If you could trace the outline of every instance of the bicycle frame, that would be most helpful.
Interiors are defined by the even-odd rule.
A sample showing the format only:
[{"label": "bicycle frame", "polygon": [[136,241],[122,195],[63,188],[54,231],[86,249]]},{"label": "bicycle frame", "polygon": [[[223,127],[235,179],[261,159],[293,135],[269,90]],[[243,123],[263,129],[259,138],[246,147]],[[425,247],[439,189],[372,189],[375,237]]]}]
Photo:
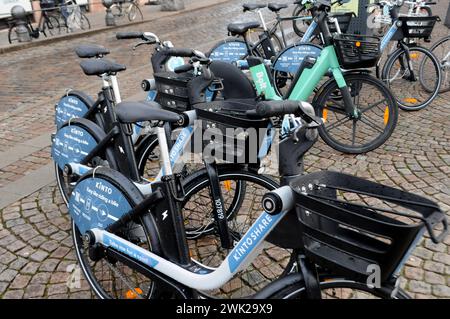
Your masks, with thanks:
[{"label": "bicycle frame", "polygon": [[192,264],[185,268],[155,254],[117,236],[104,230],[98,229],[91,230],[96,243],[112,248],[151,268],[188,287],[198,290],[210,290],[218,288],[227,282],[241,269],[245,266],[247,262],[252,260],[252,256],[257,253],[263,241],[288,212],[282,212],[273,216],[264,211],[253,224],[220,265],[218,268],[214,269],[196,263],[196,267],[192,270]]}]

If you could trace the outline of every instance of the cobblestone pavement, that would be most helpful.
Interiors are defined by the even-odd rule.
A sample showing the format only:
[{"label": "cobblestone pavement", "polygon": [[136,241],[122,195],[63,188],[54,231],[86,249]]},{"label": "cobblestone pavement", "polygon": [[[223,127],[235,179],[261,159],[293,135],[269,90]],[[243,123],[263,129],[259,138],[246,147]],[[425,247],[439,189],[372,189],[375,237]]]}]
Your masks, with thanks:
[{"label": "cobblestone pavement", "polygon": [[[56,187],[53,183],[28,196],[6,207],[0,212],[0,298],[93,298],[92,294],[81,274],[81,284],[76,280],[78,275],[66,209]],[[426,196],[440,203],[442,209],[450,216],[450,123],[449,92],[438,98],[431,106],[419,112],[400,112],[399,123],[392,137],[380,148],[368,154],[355,156],[339,154],[322,142],[312,149],[306,158],[307,171],[330,169],[349,173]],[[53,105],[57,97],[68,87],[73,86],[94,94],[98,86],[98,81],[82,76],[72,50],[81,40],[69,40],[48,46],[2,55],[0,63],[0,94],[2,101],[0,108],[0,148],[6,151],[19,143],[53,130]],[[240,1],[231,1],[216,7],[202,10],[192,14],[184,14],[162,21],[141,25],[138,29],[152,31],[180,46],[187,45],[205,50],[217,40],[224,37],[226,23],[243,18],[239,5]],[[418,245],[403,271],[402,286],[416,298],[450,298],[450,236],[442,244],[435,245],[427,238]],[[125,98],[139,91],[139,80],[150,75],[148,67],[148,52],[144,48],[133,53],[130,49],[132,41],[117,42],[111,33],[103,33],[87,37],[83,42],[100,43],[112,49],[111,57],[128,66],[128,70],[120,76],[121,89]],[[16,179],[28,171],[50,162],[46,148],[0,170],[0,184]],[[441,28],[439,34],[447,33],[447,29]],[[132,30],[136,28],[126,27],[122,30]]]}]

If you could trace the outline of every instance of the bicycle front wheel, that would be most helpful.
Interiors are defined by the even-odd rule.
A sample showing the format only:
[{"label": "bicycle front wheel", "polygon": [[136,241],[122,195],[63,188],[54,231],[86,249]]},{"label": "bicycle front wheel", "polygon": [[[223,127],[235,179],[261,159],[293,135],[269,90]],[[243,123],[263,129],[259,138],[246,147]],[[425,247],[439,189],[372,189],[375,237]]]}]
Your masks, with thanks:
[{"label": "bicycle front wheel", "polygon": [[439,92],[444,93],[450,91],[450,35],[441,39],[432,46],[430,50],[437,58],[440,64],[441,69],[442,73],[442,80],[441,87]]},{"label": "bicycle front wheel", "polygon": [[[390,291],[379,289],[370,288],[366,283],[362,283],[349,280],[341,279],[335,278],[337,279],[327,279],[321,281],[319,287],[322,299],[410,299],[410,296],[400,288],[394,296],[391,296]],[[307,299],[305,285],[304,281],[299,281],[282,289],[267,298],[276,299]]]},{"label": "bicycle front wheel", "polygon": [[143,20],[143,15],[138,5],[137,5],[133,3],[130,6],[128,14],[128,19],[129,21],[133,21],[138,17],[140,17],[141,20]]},{"label": "bicycle front wheel", "polygon": [[344,75],[357,115],[347,113],[341,93],[335,80],[331,80],[321,88],[313,103],[316,108],[317,115],[323,118],[324,124],[319,127],[319,133],[323,140],[331,147],[341,152],[355,154],[365,153],[374,150],[386,142],[394,130],[397,122],[398,114],[398,108],[394,98],[386,86],[380,81],[370,75],[361,73],[362,74],[350,74]]},{"label": "bicycle front wheel", "polygon": [[[186,231],[191,235],[188,241],[191,254],[191,258],[209,267],[218,267],[231,250],[222,247],[213,214],[214,214],[215,205],[210,194],[210,183],[208,175],[204,172],[187,179],[184,187],[186,195],[182,210]],[[235,242],[239,241],[256,219],[262,212],[261,200],[265,193],[278,187],[278,183],[270,178],[245,170],[219,167],[218,175],[222,195],[224,202],[224,209],[228,218],[228,227],[232,237]],[[236,274],[232,279],[218,289],[211,291],[202,291],[203,294],[220,298],[242,298],[253,294],[274,280],[284,275],[289,264],[292,251],[278,247],[266,241],[262,245],[262,250],[249,265]],[[194,231],[202,231],[201,236],[193,237]],[[241,188],[244,183],[245,191]]]},{"label": "bicycle front wheel", "polygon": [[401,109],[409,111],[419,110],[424,108],[433,102],[439,92],[442,79],[442,75],[439,61],[428,49],[421,47],[411,47],[407,50],[400,49],[393,53],[386,62],[386,66],[383,74],[383,78],[386,84],[391,91]]}]

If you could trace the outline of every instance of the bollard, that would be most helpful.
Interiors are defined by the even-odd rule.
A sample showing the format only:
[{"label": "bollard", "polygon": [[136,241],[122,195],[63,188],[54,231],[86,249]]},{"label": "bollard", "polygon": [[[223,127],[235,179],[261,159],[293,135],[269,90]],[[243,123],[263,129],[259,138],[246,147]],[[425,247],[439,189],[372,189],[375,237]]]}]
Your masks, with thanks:
[{"label": "bollard", "polygon": [[115,26],[116,24],[115,18],[110,9],[113,4],[113,0],[102,0],[102,4],[104,5],[106,9],[105,22],[106,26]]},{"label": "bollard", "polygon": [[29,31],[27,27],[28,22],[25,9],[21,6],[20,5],[16,5],[11,8],[11,16],[13,17],[15,26],[15,31],[19,42],[29,42],[31,41],[31,37]]}]

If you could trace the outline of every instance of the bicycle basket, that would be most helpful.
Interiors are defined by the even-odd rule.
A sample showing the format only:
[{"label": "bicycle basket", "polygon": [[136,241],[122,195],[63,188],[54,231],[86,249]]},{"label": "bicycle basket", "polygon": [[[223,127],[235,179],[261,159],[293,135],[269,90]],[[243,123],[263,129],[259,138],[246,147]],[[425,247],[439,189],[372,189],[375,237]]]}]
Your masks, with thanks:
[{"label": "bicycle basket", "polygon": [[428,38],[430,37],[436,23],[439,18],[438,16],[428,17],[408,17],[399,17],[399,21],[401,21],[402,25],[394,35],[392,40],[400,40],[404,38]]},{"label": "bicycle basket", "polygon": [[[306,255],[321,267],[336,274],[348,276],[349,279],[366,280],[376,265],[380,270],[380,278],[383,283],[397,275],[426,229],[435,243],[441,241],[447,233],[447,223],[445,215],[434,202],[420,196],[342,173],[324,171],[303,176],[293,181],[290,186],[295,190],[296,202],[296,209],[302,230],[302,243]],[[437,237],[436,234],[439,224],[444,225]]]},{"label": "bicycle basket", "polygon": [[157,97],[156,101],[162,106],[171,110],[180,111],[185,111],[190,109],[189,97],[188,92],[187,85],[193,77],[193,75],[189,73],[177,74],[173,72],[161,72],[153,74],[155,81],[157,93]]},{"label": "bicycle basket", "polygon": [[379,37],[344,34],[338,34],[334,36],[334,45],[341,67],[345,69],[368,68],[375,66],[381,54],[380,51],[380,41]]},{"label": "bicycle basket", "polygon": [[267,129],[270,121],[266,119],[260,120],[254,120],[246,117],[246,111],[255,107],[254,99],[253,104],[249,101],[242,100],[216,101],[196,104],[194,108],[197,114],[198,122],[203,132],[202,143],[203,152],[207,151],[208,155],[214,153],[217,160],[221,161],[239,163],[255,163],[259,160],[257,157],[264,137],[267,133]]}]

